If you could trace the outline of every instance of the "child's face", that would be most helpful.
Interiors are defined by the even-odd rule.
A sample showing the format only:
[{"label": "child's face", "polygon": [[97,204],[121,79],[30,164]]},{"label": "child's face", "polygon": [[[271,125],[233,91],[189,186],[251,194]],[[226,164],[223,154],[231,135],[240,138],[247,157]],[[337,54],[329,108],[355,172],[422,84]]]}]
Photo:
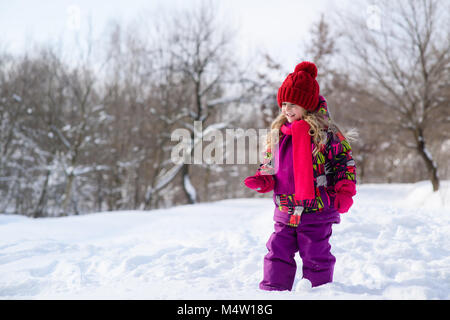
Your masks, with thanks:
[{"label": "child's face", "polygon": [[297,120],[298,120],[302,119],[306,112],[306,110],[302,107],[298,105],[291,103],[287,102],[283,102],[282,105],[282,112],[287,119],[288,122],[291,123]]}]

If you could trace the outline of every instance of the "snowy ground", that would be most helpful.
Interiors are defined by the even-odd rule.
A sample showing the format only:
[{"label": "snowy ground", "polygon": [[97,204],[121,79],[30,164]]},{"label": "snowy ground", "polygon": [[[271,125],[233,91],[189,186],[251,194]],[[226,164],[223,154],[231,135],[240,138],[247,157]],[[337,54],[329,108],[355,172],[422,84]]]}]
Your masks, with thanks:
[{"label": "snowy ground", "polygon": [[[341,224],[333,226],[332,252],[337,258],[333,283],[312,289],[305,288],[297,292],[267,292],[257,289],[261,279],[263,258],[267,251],[265,244],[273,229],[273,206],[270,199],[237,199],[204,204],[182,206],[164,210],[105,212],[81,216],[58,218],[31,219],[22,216],[0,215],[0,299],[450,299],[450,181],[444,181],[440,193],[432,194],[429,182],[410,184],[378,184],[358,186],[358,194],[350,212],[342,216]],[[297,254],[298,269],[297,278],[301,279],[301,261]]]}]

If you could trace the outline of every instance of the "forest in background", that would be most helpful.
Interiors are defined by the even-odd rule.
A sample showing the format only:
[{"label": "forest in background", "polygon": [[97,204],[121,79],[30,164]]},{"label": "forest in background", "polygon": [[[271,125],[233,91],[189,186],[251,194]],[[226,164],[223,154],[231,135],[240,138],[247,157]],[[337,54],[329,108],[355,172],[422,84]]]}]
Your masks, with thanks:
[{"label": "forest in background", "polygon": [[[194,140],[196,133],[195,123],[201,123],[204,135],[212,130],[241,129],[267,129],[279,111],[276,100],[277,88],[295,66],[286,66],[266,52],[244,59],[237,55],[236,30],[218,17],[217,8],[209,1],[200,6],[160,15],[144,21],[138,19],[126,27],[114,21],[106,26],[101,39],[80,38],[78,50],[68,53],[58,46],[37,44],[22,54],[12,54],[0,48],[0,212],[26,215],[32,217],[63,216],[110,210],[165,208],[181,204],[247,197],[266,197],[245,188],[242,180],[256,171],[258,164],[173,163],[170,152],[176,144],[170,134],[178,128],[186,129]],[[447,1],[378,1],[369,15],[345,11],[322,16],[310,27],[310,39],[292,39],[299,42],[298,62],[311,60],[317,65],[320,94],[326,98],[333,118],[344,131],[355,127],[359,134],[357,141],[352,142],[353,155],[356,162],[358,183],[390,183],[429,180],[435,190],[439,190],[441,180],[449,179],[450,131],[450,9]],[[371,2],[360,2],[365,14]],[[205,148],[210,142],[200,141]]]}]

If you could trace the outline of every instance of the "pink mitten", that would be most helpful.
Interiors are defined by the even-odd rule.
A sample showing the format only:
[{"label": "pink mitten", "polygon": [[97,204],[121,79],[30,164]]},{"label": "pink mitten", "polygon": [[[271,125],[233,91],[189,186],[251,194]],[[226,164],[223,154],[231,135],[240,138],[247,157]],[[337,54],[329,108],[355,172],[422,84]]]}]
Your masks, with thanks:
[{"label": "pink mitten", "polygon": [[339,213],[345,213],[349,210],[353,203],[352,197],[348,195],[345,193],[337,193],[335,199],[334,204]]},{"label": "pink mitten", "polygon": [[247,187],[256,191],[260,193],[266,193],[272,190],[273,190],[275,182],[272,176],[270,175],[262,175],[259,170],[254,176],[250,176],[245,179],[244,182]]},{"label": "pink mitten", "polygon": [[352,196],[356,195],[356,191],[355,182],[348,180],[340,180],[335,186],[336,195],[334,203],[335,208],[337,209],[339,213],[346,213],[351,207],[353,203]]}]

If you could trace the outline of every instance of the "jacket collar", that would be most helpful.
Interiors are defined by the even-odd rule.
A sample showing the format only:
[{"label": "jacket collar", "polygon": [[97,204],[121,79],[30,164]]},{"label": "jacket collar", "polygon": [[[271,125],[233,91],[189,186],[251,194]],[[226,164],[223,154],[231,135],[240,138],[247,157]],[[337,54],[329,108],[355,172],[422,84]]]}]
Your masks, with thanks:
[{"label": "jacket collar", "polygon": [[288,135],[292,135],[292,131],[291,126],[292,124],[288,122],[287,122],[281,126],[281,130],[283,134]]}]

